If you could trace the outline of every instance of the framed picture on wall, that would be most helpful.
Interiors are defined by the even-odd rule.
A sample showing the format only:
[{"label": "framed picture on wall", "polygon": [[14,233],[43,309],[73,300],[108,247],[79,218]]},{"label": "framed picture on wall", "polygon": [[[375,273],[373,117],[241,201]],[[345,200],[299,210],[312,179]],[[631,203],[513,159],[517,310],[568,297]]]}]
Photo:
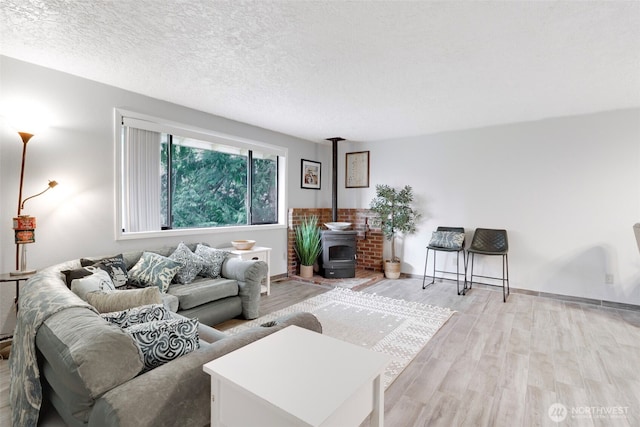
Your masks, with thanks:
[{"label": "framed picture on wall", "polygon": [[321,190],[321,163],[309,160],[303,159],[301,161],[301,188],[310,189]]},{"label": "framed picture on wall", "polygon": [[369,151],[362,151],[360,152],[354,152],[346,153],[346,169],[345,184],[346,188],[364,188],[369,187]]}]

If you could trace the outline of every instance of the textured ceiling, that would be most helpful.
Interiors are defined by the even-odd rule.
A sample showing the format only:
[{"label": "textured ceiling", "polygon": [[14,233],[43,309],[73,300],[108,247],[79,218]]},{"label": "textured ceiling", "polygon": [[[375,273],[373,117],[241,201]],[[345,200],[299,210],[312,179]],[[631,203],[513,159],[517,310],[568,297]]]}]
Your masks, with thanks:
[{"label": "textured ceiling", "polygon": [[61,0],[3,0],[0,4],[0,53],[5,55],[214,114],[315,141],[338,135],[353,141],[369,141],[514,122],[640,106],[640,3],[636,1],[579,2],[281,1]]}]

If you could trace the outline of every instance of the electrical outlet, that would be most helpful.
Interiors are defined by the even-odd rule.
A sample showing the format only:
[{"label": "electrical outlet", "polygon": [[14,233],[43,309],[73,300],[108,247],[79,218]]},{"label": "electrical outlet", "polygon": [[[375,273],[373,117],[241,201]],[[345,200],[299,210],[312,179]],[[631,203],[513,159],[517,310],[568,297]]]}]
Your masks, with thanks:
[{"label": "electrical outlet", "polygon": [[606,284],[610,285],[614,283],[614,275],[612,274],[605,274],[605,284]]}]

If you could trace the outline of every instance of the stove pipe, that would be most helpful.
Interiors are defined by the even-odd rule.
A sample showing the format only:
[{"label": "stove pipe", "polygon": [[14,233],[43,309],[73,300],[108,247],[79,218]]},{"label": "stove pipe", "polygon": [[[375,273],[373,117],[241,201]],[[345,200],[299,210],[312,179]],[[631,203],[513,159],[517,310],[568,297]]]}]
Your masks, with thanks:
[{"label": "stove pipe", "polygon": [[332,221],[337,222],[338,217],[337,208],[338,210],[337,201],[338,196],[337,191],[338,185],[337,186],[338,165],[338,152],[337,143],[346,139],[339,137],[334,137],[325,139],[332,142]]}]

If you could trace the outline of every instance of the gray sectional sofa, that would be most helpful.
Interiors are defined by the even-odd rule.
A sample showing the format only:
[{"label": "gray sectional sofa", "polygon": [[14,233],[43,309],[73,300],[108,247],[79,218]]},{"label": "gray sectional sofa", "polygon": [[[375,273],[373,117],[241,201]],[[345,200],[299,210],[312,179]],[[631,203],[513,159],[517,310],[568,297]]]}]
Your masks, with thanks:
[{"label": "gray sectional sofa", "polygon": [[[194,299],[209,300],[195,307],[179,305],[193,297],[184,292],[167,292],[178,300],[177,314],[167,311],[160,300],[158,305],[173,320],[196,324],[198,345],[188,353],[150,369],[145,369],[146,357],[139,343],[124,329],[105,320],[94,306],[83,300],[67,286],[64,272],[79,267],[80,259],[60,264],[40,271],[23,286],[10,361],[12,421],[14,426],[36,426],[42,405],[52,405],[68,426],[143,426],[202,426],[210,424],[210,378],[201,368],[207,362],[290,325],[294,325],[321,332],[321,325],[311,313],[298,313],[263,327],[256,328],[230,336],[203,323],[214,323],[242,314],[251,318],[258,316],[260,282],[267,270],[261,261],[244,261],[226,258],[222,266],[223,279],[215,279],[227,290],[219,291],[220,299],[211,298],[216,292],[202,290],[202,285],[192,285],[193,292],[203,292],[210,296]],[[134,265],[142,253],[123,254],[127,265]],[[181,315],[204,318],[208,321],[197,323]],[[167,255],[171,247],[157,252]],[[237,290],[233,293],[231,283],[235,281]]]},{"label": "gray sectional sofa", "polygon": [[[260,261],[244,261],[237,258],[226,258],[222,264],[221,277],[217,279],[213,279],[199,276],[192,282],[187,284],[178,284],[172,283],[163,298],[165,304],[173,311],[190,318],[198,318],[201,323],[212,326],[241,315],[244,319],[254,319],[259,317],[260,290],[262,281],[266,277],[268,270],[267,263]],[[124,252],[123,257],[128,271],[137,263],[144,251]],[[168,257],[175,251],[176,245],[147,250],[163,256]],[[190,250],[195,251],[198,244],[187,244]]]}]

